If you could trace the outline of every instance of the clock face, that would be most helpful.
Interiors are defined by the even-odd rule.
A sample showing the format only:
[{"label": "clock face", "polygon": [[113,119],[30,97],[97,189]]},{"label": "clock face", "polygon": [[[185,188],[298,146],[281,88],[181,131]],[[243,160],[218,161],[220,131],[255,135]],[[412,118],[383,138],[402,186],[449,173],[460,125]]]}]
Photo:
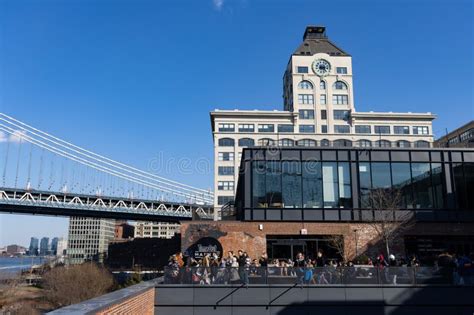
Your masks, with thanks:
[{"label": "clock face", "polygon": [[324,76],[328,75],[331,69],[330,63],[327,61],[323,59],[318,59],[314,61],[312,65],[313,71],[319,76]]}]

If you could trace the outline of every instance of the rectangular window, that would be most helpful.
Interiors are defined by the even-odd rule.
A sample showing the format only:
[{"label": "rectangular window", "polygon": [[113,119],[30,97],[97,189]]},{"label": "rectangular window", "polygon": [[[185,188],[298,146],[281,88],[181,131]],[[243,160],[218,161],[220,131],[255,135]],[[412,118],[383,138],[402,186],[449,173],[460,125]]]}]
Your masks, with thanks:
[{"label": "rectangular window", "polygon": [[314,96],[311,94],[299,94],[298,97],[298,103],[301,104],[314,104]]},{"label": "rectangular window", "polygon": [[349,111],[347,110],[334,110],[333,112],[333,116],[334,120],[347,120],[349,115]]},{"label": "rectangular window", "polygon": [[450,138],[448,141],[449,144],[456,144],[460,142],[459,137],[455,136],[457,137]]},{"label": "rectangular window", "polygon": [[259,124],[258,127],[258,131],[261,132],[274,132],[274,125],[272,124]]},{"label": "rectangular window", "polygon": [[323,208],[323,186],[321,180],[322,179],[321,162],[302,162],[302,172],[303,206],[305,208]]},{"label": "rectangular window", "polygon": [[288,124],[279,124],[278,127],[278,132],[283,132],[281,133],[287,132],[285,133],[290,133],[294,132],[294,125]]},{"label": "rectangular window", "polygon": [[308,67],[300,66],[298,66],[297,69],[297,73],[308,73]]},{"label": "rectangular window", "polygon": [[224,205],[228,203],[229,202],[231,202],[235,199],[231,196],[218,196],[218,205]]},{"label": "rectangular window", "polygon": [[254,124],[239,124],[239,132],[254,132]]},{"label": "rectangular window", "polygon": [[356,125],[355,128],[355,133],[364,134],[370,134],[371,132],[371,126],[369,125]]},{"label": "rectangular window", "polygon": [[302,186],[301,179],[301,163],[299,162],[285,161],[282,165],[282,206],[285,208],[301,208],[301,198]]},{"label": "rectangular window", "polygon": [[374,133],[377,134],[390,134],[390,126],[374,126]]},{"label": "rectangular window", "polygon": [[349,163],[345,162],[323,162],[322,165],[323,189],[324,208],[347,208],[352,206],[350,174]]},{"label": "rectangular window", "polygon": [[314,125],[300,125],[299,128],[299,132],[302,133],[314,133]]},{"label": "rectangular window", "polygon": [[218,130],[221,132],[234,132],[235,130],[235,124],[224,123],[220,123],[218,126]]},{"label": "rectangular window", "polygon": [[302,119],[314,119],[314,110],[299,110],[299,118]]},{"label": "rectangular window", "polygon": [[234,167],[232,166],[219,166],[218,169],[218,174],[221,175],[234,175]]},{"label": "rectangular window", "polygon": [[336,70],[337,74],[347,74],[347,67],[336,67]]},{"label": "rectangular window", "polygon": [[321,94],[323,95],[320,95],[320,105],[326,105],[327,101],[326,99],[326,95],[325,94]]},{"label": "rectangular window", "polygon": [[234,153],[232,152],[219,152],[218,155],[218,160],[221,161],[233,161],[234,159]]},{"label": "rectangular window", "polygon": [[392,127],[394,128],[394,134],[409,134],[409,127],[407,126],[396,126]]},{"label": "rectangular window", "polygon": [[234,182],[232,181],[218,181],[218,190],[227,190],[225,191],[233,190],[234,188]]},{"label": "rectangular window", "polygon": [[327,133],[328,131],[327,125],[321,125],[321,132],[323,133]]},{"label": "rectangular window", "polygon": [[333,95],[333,104],[336,105],[347,105],[348,103],[348,96],[346,95]]},{"label": "rectangular window", "polygon": [[472,138],[474,138],[474,128],[472,129],[470,129],[462,133],[461,133],[459,137],[462,142],[466,141]]},{"label": "rectangular window", "polygon": [[350,133],[350,127],[347,125],[334,125],[334,132],[337,133]]},{"label": "rectangular window", "polygon": [[427,135],[429,134],[429,130],[427,126],[414,126],[413,129],[413,134],[420,135]]},{"label": "rectangular window", "polygon": [[327,110],[321,110],[321,119],[326,120],[327,118]]}]

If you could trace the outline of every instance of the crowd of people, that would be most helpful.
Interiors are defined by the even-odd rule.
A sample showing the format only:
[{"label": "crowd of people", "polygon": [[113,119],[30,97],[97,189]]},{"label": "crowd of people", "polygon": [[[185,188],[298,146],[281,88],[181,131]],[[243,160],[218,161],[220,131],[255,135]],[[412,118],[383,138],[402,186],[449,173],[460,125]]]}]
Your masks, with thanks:
[{"label": "crowd of people", "polygon": [[[232,284],[241,283],[245,285],[249,284],[250,278],[254,278],[256,283],[267,283],[269,277],[287,277],[296,279],[297,283],[306,284],[356,284],[356,281],[368,283],[375,281],[387,284],[398,284],[398,279],[409,279],[411,269],[402,267],[413,267],[421,270],[420,263],[415,255],[407,259],[402,258],[398,259],[391,253],[387,260],[383,254],[379,254],[373,259],[367,257],[364,262],[343,261],[326,257],[322,251],[318,251],[314,257],[310,258],[301,253],[297,253],[295,259],[269,259],[267,253],[263,252],[259,258],[252,259],[245,251],[240,250],[236,252],[230,251],[221,258],[215,253],[203,255],[199,260],[179,253],[170,257],[168,266],[165,271],[165,283],[203,284]],[[441,277],[441,281],[458,285],[474,285],[474,255],[455,255],[445,252],[440,255],[429,271],[434,271]]]}]

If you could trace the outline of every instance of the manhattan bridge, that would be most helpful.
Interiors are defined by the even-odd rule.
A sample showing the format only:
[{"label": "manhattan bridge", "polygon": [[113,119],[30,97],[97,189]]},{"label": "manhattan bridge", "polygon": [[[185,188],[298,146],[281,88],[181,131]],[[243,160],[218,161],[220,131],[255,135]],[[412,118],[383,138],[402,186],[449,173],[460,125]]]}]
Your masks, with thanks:
[{"label": "manhattan bridge", "polygon": [[82,216],[121,219],[172,222],[195,219],[213,219],[213,192],[201,189],[162,177],[119,162],[80,147],[24,123],[0,112],[0,170],[1,174],[0,193],[0,212],[65,216]]}]

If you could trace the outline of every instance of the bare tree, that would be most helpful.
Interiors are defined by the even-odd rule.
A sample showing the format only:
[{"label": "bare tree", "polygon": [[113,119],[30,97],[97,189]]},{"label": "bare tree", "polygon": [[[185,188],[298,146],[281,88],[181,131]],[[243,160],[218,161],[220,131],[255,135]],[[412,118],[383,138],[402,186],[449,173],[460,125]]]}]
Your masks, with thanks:
[{"label": "bare tree", "polygon": [[48,299],[57,306],[60,307],[81,302],[104,294],[112,290],[115,284],[114,279],[110,272],[104,268],[100,267],[93,263],[86,263],[79,265],[74,265],[54,268],[44,274],[43,279],[43,285]]},{"label": "bare tree", "polygon": [[344,244],[344,237],[341,235],[332,235],[328,237],[328,246],[336,250],[336,251],[342,258],[345,263],[347,261],[346,256],[347,256],[345,251]]},{"label": "bare tree", "polygon": [[408,230],[414,226],[414,212],[407,210],[401,210],[402,198],[402,192],[398,189],[385,189],[381,188],[373,190],[369,193],[369,200],[372,207],[373,215],[373,219],[370,224],[377,234],[377,235],[383,243],[387,252],[387,256],[390,255],[390,249],[394,242]]}]

